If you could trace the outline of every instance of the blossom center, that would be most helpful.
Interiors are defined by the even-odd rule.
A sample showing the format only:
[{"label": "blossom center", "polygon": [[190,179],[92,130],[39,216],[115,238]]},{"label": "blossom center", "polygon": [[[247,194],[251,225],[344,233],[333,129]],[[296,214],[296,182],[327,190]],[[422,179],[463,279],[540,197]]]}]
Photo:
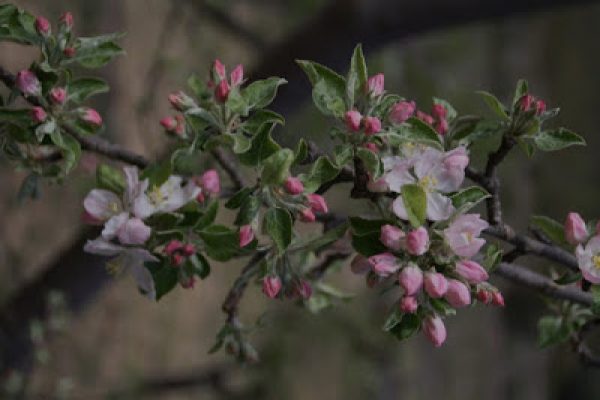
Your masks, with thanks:
[{"label": "blossom center", "polygon": [[116,202],[112,202],[111,204],[110,202],[109,209],[114,213],[118,213],[120,208],[118,203]]},{"label": "blossom center", "polygon": [[429,192],[433,191],[433,190],[438,184],[438,180],[434,177],[430,175],[426,175],[419,181],[419,185],[424,191]]},{"label": "blossom center", "polygon": [[148,196],[150,200],[154,205],[158,205],[162,203],[165,199],[166,197],[162,192],[159,187],[155,187],[149,192]]},{"label": "blossom center", "polygon": [[110,275],[115,276],[119,274],[122,270],[123,268],[123,264],[120,256],[115,258],[107,262],[105,265],[107,271]]},{"label": "blossom center", "polygon": [[594,255],[592,258],[593,263],[596,269],[600,270],[600,255]]}]

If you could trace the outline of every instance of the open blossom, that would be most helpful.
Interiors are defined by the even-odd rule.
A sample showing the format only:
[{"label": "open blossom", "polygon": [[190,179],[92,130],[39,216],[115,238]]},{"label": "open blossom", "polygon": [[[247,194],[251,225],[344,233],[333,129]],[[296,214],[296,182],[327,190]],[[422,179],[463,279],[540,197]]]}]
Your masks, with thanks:
[{"label": "open blossom", "polygon": [[375,255],[368,258],[370,264],[373,272],[379,276],[386,277],[396,272],[400,267],[394,255],[390,253],[380,253],[382,254]]},{"label": "open blossom", "polygon": [[158,262],[159,260],[147,250],[141,248],[131,247],[126,247],[114,244],[102,238],[88,241],[84,247],[84,251],[93,254],[110,257],[115,257],[109,262],[111,267],[128,272],[135,280],[141,292],[151,299],[155,299],[156,293],[153,279],[151,273],[144,265],[145,262]]},{"label": "open blossom", "polygon": [[482,231],[490,225],[477,214],[464,214],[456,218],[443,232],[446,242],[455,254],[461,257],[473,257],[485,243],[485,240],[479,237]]},{"label": "open blossom", "polygon": [[587,228],[585,222],[581,216],[578,213],[572,212],[567,215],[564,227],[565,237],[568,242],[573,245],[577,245],[584,242],[588,238],[588,233]]},{"label": "open blossom", "polygon": [[375,96],[380,96],[384,91],[384,74],[380,73],[369,78],[367,84],[368,89],[369,93],[370,93]]},{"label": "open blossom", "polygon": [[393,105],[390,111],[389,118],[392,123],[396,124],[400,124],[412,117],[416,109],[416,105],[414,101],[409,102],[405,101],[401,101]]},{"label": "open blossom", "polygon": [[41,92],[41,85],[38,79],[34,73],[28,70],[22,70],[17,74],[15,83],[17,88],[25,95],[39,95]]},{"label": "open blossom", "polygon": [[468,306],[471,302],[471,296],[469,288],[463,283],[459,281],[451,278],[448,282],[448,289],[444,297],[452,307],[458,308]]},{"label": "open blossom", "polygon": [[579,268],[581,271],[584,278],[588,281],[594,284],[600,284],[600,236],[593,236],[585,246],[579,244],[576,249],[575,253],[578,263]]},{"label": "open blossom", "polygon": [[[455,210],[450,199],[442,193],[456,192],[464,180],[465,169],[468,163],[468,157],[465,148],[462,146],[445,153],[432,148],[426,148],[412,160],[400,159],[392,162],[393,166],[385,176],[390,190],[397,193],[401,193],[402,187],[407,184],[417,184],[425,191],[427,199],[426,215],[428,219],[435,221],[443,220],[449,218]],[[402,219],[407,220],[408,216],[401,195],[393,202],[393,212]]]},{"label": "open blossom", "polygon": [[398,279],[400,286],[404,289],[406,296],[411,296],[417,294],[421,289],[423,285],[423,274],[421,270],[416,264],[410,263],[400,271]]},{"label": "open blossom", "polygon": [[182,178],[178,176],[170,176],[161,186],[152,188],[148,190],[149,183],[147,179],[139,183],[139,194],[135,199],[133,206],[133,213],[138,217],[144,219],[154,214],[161,213],[170,213],[182,207],[195,199],[203,190],[192,181],[188,181],[185,185]]},{"label": "open blossom", "polygon": [[487,272],[481,265],[474,261],[470,260],[461,260],[456,263],[456,273],[469,282],[475,284],[483,282],[488,280],[489,276]]},{"label": "open blossom", "polygon": [[430,297],[435,298],[440,298],[445,295],[448,289],[448,282],[444,275],[440,273],[436,272],[426,272],[424,279],[424,286],[425,290]]},{"label": "open blossom", "polygon": [[381,227],[380,234],[380,241],[388,248],[395,251],[399,251],[403,247],[404,243],[405,233],[401,229],[397,227],[392,225],[386,224]]},{"label": "open blossom", "polygon": [[429,246],[429,237],[427,229],[420,227],[412,231],[407,234],[406,239],[406,246],[408,253],[412,255],[419,256],[425,253]]},{"label": "open blossom", "polygon": [[282,286],[282,283],[279,277],[275,275],[268,275],[263,280],[263,286],[262,290],[265,295],[270,298],[276,298],[280,291]]},{"label": "open blossom", "polygon": [[424,318],[422,325],[422,329],[427,338],[432,342],[435,347],[439,347],[445,342],[447,335],[446,329],[444,324],[441,318],[438,315]]},{"label": "open blossom", "polygon": [[246,246],[251,243],[254,239],[255,235],[251,225],[245,225],[241,227],[240,226],[239,239],[239,246],[242,248]]}]

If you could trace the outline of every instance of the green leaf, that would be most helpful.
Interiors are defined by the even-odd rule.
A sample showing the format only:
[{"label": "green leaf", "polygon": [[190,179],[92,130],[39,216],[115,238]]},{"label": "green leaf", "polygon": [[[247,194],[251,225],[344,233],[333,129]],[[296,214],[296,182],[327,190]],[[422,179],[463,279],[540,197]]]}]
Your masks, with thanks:
[{"label": "green leaf", "polygon": [[40,191],[39,186],[40,176],[36,173],[31,173],[22,181],[17,197],[19,204],[23,204],[26,200],[30,199],[34,200],[38,198]]},{"label": "green leaf", "polygon": [[240,131],[239,133],[235,134],[225,134],[224,137],[230,138],[233,144],[232,147],[234,154],[242,154],[246,152],[250,149],[252,145],[252,141],[248,138],[244,136]]},{"label": "green leaf", "polygon": [[443,99],[434,97],[433,100],[433,104],[439,105],[443,106],[446,110],[447,111],[446,118],[448,122],[452,122],[457,116],[458,114],[455,108],[447,101]]},{"label": "green leaf", "polygon": [[238,226],[241,226],[249,224],[256,218],[260,209],[262,203],[260,198],[256,196],[247,196],[242,203],[234,224]]},{"label": "green leaf", "polygon": [[501,248],[494,244],[489,244],[485,249],[485,256],[482,264],[485,268],[487,270],[491,272],[497,267],[502,260],[503,253]]},{"label": "green leaf", "polygon": [[115,41],[121,38],[123,34],[116,33],[94,37],[81,37],[76,40],[75,47],[77,51],[75,57],[64,60],[64,64],[77,63],[86,68],[92,69],[101,67],[108,63],[116,56],[124,54],[123,50]]},{"label": "green leaf", "polygon": [[[482,201],[491,196],[488,192],[482,188],[478,186],[472,186],[464,189],[451,196],[452,203],[456,209],[461,209],[462,212],[464,212],[480,203]],[[469,206],[466,210],[462,208],[467,205]]]},{"label": "green leaf", "polygon": [[348,223],[344,222],[344,223],[334,228],[327,231],[323,234],[315,238],[305,242],[303,242],[293,247],[301,248],[308,251],[313,251],[318,252],[323,248],[338,240],[345,234],[349,227]]},{"label": "green leaf", "polygon": [[149,179],[149,187],[151,188],[160,186],[167,181],[172,174],[172,165],[171,160],[167,159],[158,164],[153,164],[145,169],[141,175],[140,180]]},{"label": "green leaf", "polygon": [[198,232],[199,235],[204,242],[206,253],[209,257],[217,261],[228,261],[239,253],[239,237],[237,232],[225,226],[219,225],[212,225]]},{"label": "green leaf", "polygon": [[69,83],[68,88],[68,100],[76,103],[80,103],[84,101],[88,98],[96,94],[108,92],[109,91],[109,87],[107,83],[101,79],[93,78],[80,78]]},{"label": "green leaf", "polygon": [[531,138],[523,137],[518,137],[517,139],[517,143],[529,159],[530,158],[534,156],[536,148],[530,139]]},{"label": "green leaf", "polygon": [[545,348],[554,345],[565,342],[569,339],[570,333],[570,328],[564,321],[562,317],[548,316],[544,316],[538,322],[538,344],[541,348]]},{"label": "green leaf", "polygon": [[207,110],[201,107],[195,107],[185,112],[185,115],[188,120],[190,118],[198,121],[202,125],[206,125],[215,127],[219,127],[219,123],[213,114]]},{"label": "green leaf", "polygon": [[564,233],[564,225],[546,216],[532,216],[530,220],[531,225],[536,228],[540,230],[545,236],[553,242],[560,245],[568,245]]},{"label": "green leaf", "polygon": [[421,319],[417,315],[413,314],[404,314],[400,322],[393,327],[390,331],[398,340],[404,340],[410,337],[414,334],[420,329],[421,323]]},{"label": "green leaf", "polygon": [[288,149],[281,149],[263,161],[263,168],[261,176],[262,182],[266,185],[279,185],[283,183],[286,178],[290,175],[290,168],[294,160],[294,154],[292,150]]},{"label": "green leaf", "polygon": [[255,81],[249,85],[249,86],[242,90],[242,95],[250,109],[263,108],[269,105],[274,99],[280,86],[287,83],[285,79],[277,77],[271,77],[267,79]]},{"label": "green leaf", "polygon": [[585,140],[579,135],[565,128],[560,128],[550,131],[543,131],[534,136],[534,141],[538,149],[545,151],[554,151],[563,149],[575,145],[586,145]]},{"label": "green leaf", "polygon": [[346,97],[348,101],[348,108],[351,108],[354,104],[356,99],[362,95],[366,87],[368,79],[368,73],[366,63],[361,44],[358,44],[355,48],[351,60],[350,67],[346,81]]},{"label": "green leaf", "polygon": [[256,110],[244,123],[243,126],[243,130],[254,136],[261,127],[265,124],[269,124],[274,125],[279,124],[284,125],[285,121],[284,117],[277,113],[272,111],[263,109]]},{"label": "green leaf", "polygon": [[362,160],[364,166],[369,174],[373,180],[377,180],[382,176],[383,172],[383,165],[381,160],[378,155],[371,151],[365,148],[359,147],[356,150],[356,156]]},{"label": "green leaf", "polygon": [[235,194],[226,202],[225,207],[229,209],[236,209],[240,207],[243,203],[250,195],[254,190],[253,188],[243,188],[240,190]]},{"label": "green leaf", "polygon": [[271,135],[274,125],[267,123],[262,125],[252,140],[251,148],[245,153],[239,156],[240,161],[244,164],[252,166],[257,166],[264,160],[282,148],[272,139]]},{"label": "green leaf", "polygon": [[217,216],[219,206],[219,202],[215,200],[209,202],[209,204],[200,218],[198,218],[194,225],[196,229],[203,229],[212,224],[215,220]]},{"label": "green leaf", "polygon": [[379,234],[382,226],[389,222],[385,220],[374,220],[366,219],[358,217],[350,217],[350,226],[352,230],[353,234],[360,235],[360,236],[369,234],[370,233],[375,233]]},{"label": "green leaf", "polygon": [[426,209],[427,205],[426,200],[426,195],[423,189],[420,186],[413,184],[402,186],[401,193],[404,205],[411,225],[416,228],[424,224],[426,217]]},{"label": "green leaf", "polygon": [[205,279],[210,274],[211,268],[208,260],[199,253],[197,253],[190,257],[189,260],[193,273],[201,279]]},{"label": "green leaf", "polygon": [[525,79],[520,79],[517,83],[514,96],[512,105],[513,107],[514,108],[521,97],[528,93],[528,83]]},{"label": "green leaf", "polygon": [[395,137],[391,137],[392,140],[396,140],[402,142],[420,143],[437,149],[443,152],[443,146],[439,136],[435,130],[431,126],[416,118],[413,117],[408,120],[408,124],[403,124],[393,128],[392,133]]},{"label": "green leaf", "polygon": [[170,292],[176,285],[178,282],[178,269],[174,268],[167,264],[148,263],[145,265],[148,265],[153,279],[156,292],[156,301],[160,300],[163,296]]},{"label": "green leaf", "polygon": [[293,165],[299,165],[307,158],[309,150],[307,142],[302,138],[301,137],[297,144],[296,148],[294,152],[294,160]]},{"label": "green leaf", "polygon": [[305,192],[310,193],[314,192],[323,184],[336,178],[339,173],[339,168],[330,161],[326,156],[323,156],[318,158],[308,173],[299,175],[299,178],[303,181]]},{"label": "green leaf", "polygon": [[350,224],[352,232],[352,246],[357,252],[367,257],[387,251],[386,247],[380,242],[380,234],[381,226],[389,222],[382,220],[369,220],[356,217],[350,217]]},{"label": "green leaf", "polygon": [[394,309],[388,316],[382,327],[382,331],[389,332],[393,329],[402,321],[403,313],[396,309]]},{"label": "green leaf", "polygon": [[292,240],[292,218],[290,214],[287,210],[280,208],[270,208],[265,214],[264,221],[265,231],[272,239],[279,251],[283,251],[288,247]]},{"label": "green leaf", "polygon": [[120,194],[124,192],[126,186],[125,179],[121,171],[105,164],[100,164],[96,170],[96,181],[97,187],[111,191],[115,193]]},{"label": "green leaf", "polygon": [[50,137],[54,145],[56,145],[61,151],[63,158],[63,169],[65,173],[70,172],[77,164],[81,155],[81,146],[79,142],[70,135],[63,135],[58,128],[50,132]]},{"label": "green leaf", "polygon": [[480,120],[470,123],[466,123],[453,132],[452,140],[464,145],[468,145],[477,141],[484,140],[503,132],[506,123],[495,120]]},{"label": "green leaf", "polygon": [[5,122],[10,122],[22,126],[29,126],[32,120],[31,117],[31,110],[27,109],[18,109],[0,108],[0,121],[4,123]]},{"label": "green leaf", "polygon": [[296,61],[307,75],[313,86],[313,101],[318,109],[324,114],[341,117],[346,109],[345,101],[346,93],[346,83],[343,77],[328,68],[317,63],[301,60]]},{"label": "green leaf", "polygon": [[35,17],[30,14],[11,5],[2,5],[0,11],[0,41],[8,41],[26,45],[33,45],[40,44],[41,40],[34,27]]},{"label": "green leaf", "polygon": [[488,92],[484,91],[476,91],[477,94],[481,95],[491,111],[493,111],[496,115],[505,120],[509,120],[508,112],[503,104],[492,94]]}]

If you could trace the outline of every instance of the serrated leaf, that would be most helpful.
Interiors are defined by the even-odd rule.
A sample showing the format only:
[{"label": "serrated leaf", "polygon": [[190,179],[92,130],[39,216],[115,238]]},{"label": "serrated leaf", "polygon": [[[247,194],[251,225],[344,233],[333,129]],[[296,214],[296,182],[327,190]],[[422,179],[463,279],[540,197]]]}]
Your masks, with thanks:
[{"label": "serrated leaf", "polygon": [[249,85],[249,86],[242,90],[242,95],[250,109],[263,108],[269,105],[274,99],[280,86],[287,83],[285,79],[277,77],[271,77],[267,79],[255,81]]},{"label": "serrated leaf", "polygon": [[299,175],[299,178],[303,181],[305,192],[310,193],[314,192],[323,184],[336,178],[339,173],[339,168],[330,161],[328,157],[324,156],[318,158],[308,173]]},{"label": "serrated leaf", "polygon": [[[464,212],[469,209],[474,207],[482,201],[491,196],[487,191],[482,188],[478,186],[471,186],[473,187],[466,188],[451,196],[452,203],[456,209],[462,209],[460,210]],[[461,208],[466,205],[469,204],[469,208],[465,210]]]},{"label": "serrated leaf", "polygon": [[383,172],[383,165],[379,156],[373,152],[365,148],[360,147],[356,149],[356,156],[362,160],[364,166],[369,174],[373,180],[378,180],[382,176]]},{"label": "serrated leaf", "polygon": [[277,247],[279,251],[283,251],[288,247],[292,240],[292,219],[290,214],[287,210],[280,208],[271,208],[265,213],[264,222],[265,232],[270,236]]},{"label": "serrated leaf", "polygon": [[412,184],[402,186],[401,193],[404,205],[411,225],[416,228],[422,226],[426,219],[426,209],[427,207],[426,194],[420,186]]},{"label": "serrated leaf", "polygon": [[538,229],[553,242],[560,245],[566,245],[568,244],[565,238],[564,230],[564,226],[560,223],[547,216],[532,216],[530,220],[532,226]]},{"label": "serrated leaf", "polygon": [[543,131],[534,136],[534,141],[537,148],[543,151],[554,151],[559,150],[576,145],[586,145],[585,140],[579,135],[565,128],[560,128],[550,131]]},{"label": "serrated leaf", "polygon": [[476,93],[482,96],[485,102],[488,106],[490,110],[494,112],[497,116],[505,120],[509,120],[508,112],[503,104],[492,94],[488,92],[484,91],[477,91]]},{"label": "serrated leaf", "polygon": [[362,49],[362,45],[358,44],[355,48],[351,60],[350,67],[346,81],[346,95],[348,108],[351,108],[355,102],[355,99],[361,96],[367,84],[368,77],[368,73],[365,58]]},{"label": "serrated leaf", "polygon": [[68,88],[68,99],[73,102],[80,103],[84,101],[88,98],[92,96],[100,93],[104,93],[109,91],[109,87],[107,83],[101,79],[95,78],[81,78],[73,81],[69,83]]},{"label": "serrated leaf", "polygon": [[264,185],[279,185],[283,183],[286,178],[290,175],[290,168],[294,160],[294,154],[292,150],[288,149],[281,149],[264,160],[262,164],[263,168],[261,178]]}]

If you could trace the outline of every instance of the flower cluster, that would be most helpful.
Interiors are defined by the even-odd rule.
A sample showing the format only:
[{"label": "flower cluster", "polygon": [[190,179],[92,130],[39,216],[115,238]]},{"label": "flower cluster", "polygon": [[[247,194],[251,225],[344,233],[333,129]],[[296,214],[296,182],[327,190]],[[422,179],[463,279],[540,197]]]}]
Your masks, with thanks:
[{"label": "flower cluster", "polygon": [[576,246],[575,253],[579,268],[585,280],[593,284],[600,284],[600,222],[594,227],[588,227],[582,217],[578,213],[572,212],[567,215],[564,227],[565,238],[571,245]]}]

